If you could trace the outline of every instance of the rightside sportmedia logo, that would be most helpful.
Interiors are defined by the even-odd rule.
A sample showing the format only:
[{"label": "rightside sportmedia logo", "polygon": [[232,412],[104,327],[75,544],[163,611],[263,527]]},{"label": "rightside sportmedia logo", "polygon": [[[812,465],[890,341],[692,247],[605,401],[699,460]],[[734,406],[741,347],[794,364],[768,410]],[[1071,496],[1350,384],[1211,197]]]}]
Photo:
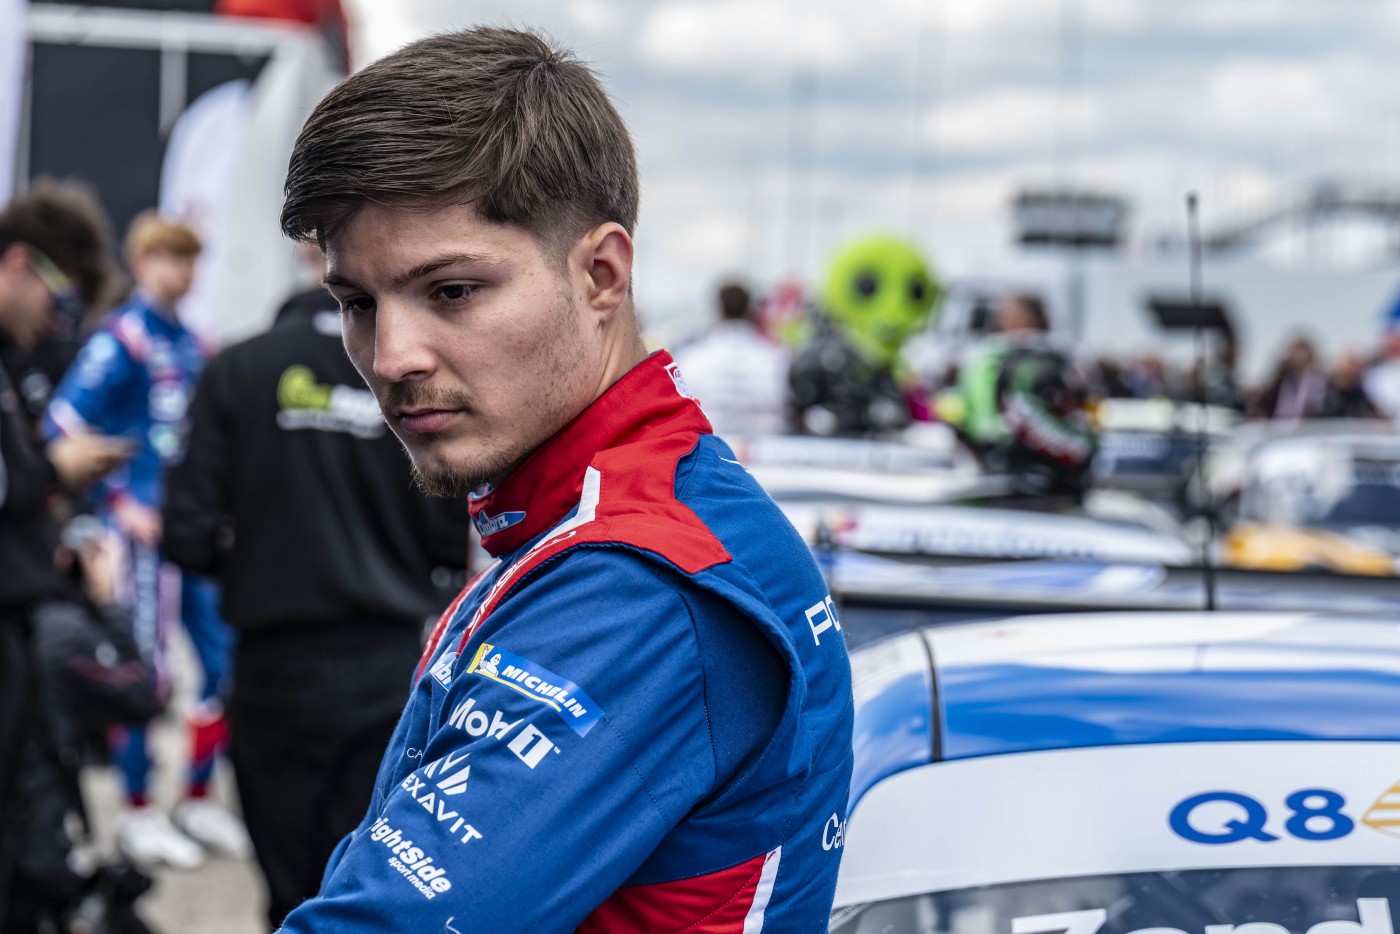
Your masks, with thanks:
[{"label": "rightside sportmedia logo", "polygon": [[409,882],[426,898],[430,900],[452,888],[452,883],[446,877],[446,869],[434,865],[434,859],[408,839],[404,838],[401,831],[391,826],[386,817],[380,817],[371,827],[370,838],[384,845],[392,854],[388,861],[389,865]]}]

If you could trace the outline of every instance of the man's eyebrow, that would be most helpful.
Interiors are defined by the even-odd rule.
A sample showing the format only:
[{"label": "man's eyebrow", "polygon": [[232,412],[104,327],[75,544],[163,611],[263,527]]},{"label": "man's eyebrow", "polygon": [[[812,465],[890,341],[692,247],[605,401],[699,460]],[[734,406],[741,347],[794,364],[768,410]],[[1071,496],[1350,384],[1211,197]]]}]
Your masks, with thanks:
[{"label": "man's eyebrow", "polygon": [[[418,264],[392,277],[390,281],[391,288],[396,289],[402,288],[416,280],[444,268],[460,264],[472,264],[492,266],[499,265],[498,261],[478,253],[451,253],[442,255]],[[337,272],[329,272],[322,278],[323,285],[355,289],[362,288],[356,283]]]},{"label": "man's eyebrow", "polygon": [[336,272],[328,272],[322,277],[321,284],[325,287],[329,287],[336,286],[349,289],[359,289],[358,285],[346,277]]},{"label": "man's eyebrow", "polygon": [[424,277],[444,268],[460,264],[497,265],[496,261],[478,253],[452,253],[443,255],[416,265],[402,273],[393,277],[391,284],[393,288],[401,288],[420,278]]}]

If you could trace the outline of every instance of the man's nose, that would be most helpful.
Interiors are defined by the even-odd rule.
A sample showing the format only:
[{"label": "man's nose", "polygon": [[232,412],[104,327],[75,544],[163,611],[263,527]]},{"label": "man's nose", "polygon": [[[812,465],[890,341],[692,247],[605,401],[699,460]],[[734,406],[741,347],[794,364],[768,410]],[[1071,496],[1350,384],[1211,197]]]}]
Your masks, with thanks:
[{"label": "man's nose", "polygon": [[374,372],[377,378],[386,382],[417,381],[431,374],[434,358],[431,343],[420,314],[410,307],[397,302],[383,302],[377,310],[375,323]]}]

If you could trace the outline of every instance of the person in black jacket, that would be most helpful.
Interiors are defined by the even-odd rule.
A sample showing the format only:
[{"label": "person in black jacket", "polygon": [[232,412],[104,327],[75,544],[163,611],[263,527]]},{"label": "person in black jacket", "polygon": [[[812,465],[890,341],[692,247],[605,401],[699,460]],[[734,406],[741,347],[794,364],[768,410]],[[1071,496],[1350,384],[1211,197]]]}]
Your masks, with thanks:
[{"label": "person in black jacket", "polygon": [[462,500],[433,500],[415,489],[408,460],[341,347],[339,318],[334,300],[318,289],[287,301],[269,332],[224,351],[208,364],[196,387],[186,459],[170,473],[164,510],[165,546],[169,558],[189,570],[222,578],[224,616],[238,633],[230,711],[231,752],[247,826],[269,888],[269,916],[274,929],[291,909],[318,890],[322,871],[336,843],[357,824],[369,802],[376,769],[402,706],[405,690],[419,656],[423,623],[443,608],[466,572],[469,512]]},{"label": "person in black jacket", "polygon": [[51,712],[44,709],[35,672],[32,638],[35,607],[68,591],[53,558],[59,540],[49,505],[58,486],[80,489],[120,464],[132,451],[127,441],[91,435],[64,439],[41,449],[20,393],[4,363],[18,351],[29,351],[52,329],[56,309],[76,313],[99,297],[107,280],[107,234],[100,210],[87,192],[70,186],[39,182],[0,211],[0,931],[24,930],[17,918],[30,906],[37,888],[29,870],[38,811],[33,770],[44,759],[38,750],[50,741],[45,728]]}]

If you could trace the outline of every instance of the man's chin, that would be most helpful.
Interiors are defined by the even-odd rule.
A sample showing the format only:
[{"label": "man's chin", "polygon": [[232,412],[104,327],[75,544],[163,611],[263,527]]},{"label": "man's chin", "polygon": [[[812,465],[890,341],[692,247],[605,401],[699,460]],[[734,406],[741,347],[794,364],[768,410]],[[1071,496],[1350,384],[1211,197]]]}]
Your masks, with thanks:
[{"label": "man's chin", "polygon": [[464,472],[439,466],[427,469],[422,468],[415,463],[412,470],[413,479],[420,490],[431,496],[443,498],[459,498],[478,491],[486,485],[487,480]]},{"label": "man's chin", "polygon": [[453,458],[440,446],[428,450],[416,449],[410,445],[409,451],[414,481],[422,491],[431,496],[446,498],[459,498],[482,490],[498,475],[491,464],[482,463],[480,459],[461,456]]}]

